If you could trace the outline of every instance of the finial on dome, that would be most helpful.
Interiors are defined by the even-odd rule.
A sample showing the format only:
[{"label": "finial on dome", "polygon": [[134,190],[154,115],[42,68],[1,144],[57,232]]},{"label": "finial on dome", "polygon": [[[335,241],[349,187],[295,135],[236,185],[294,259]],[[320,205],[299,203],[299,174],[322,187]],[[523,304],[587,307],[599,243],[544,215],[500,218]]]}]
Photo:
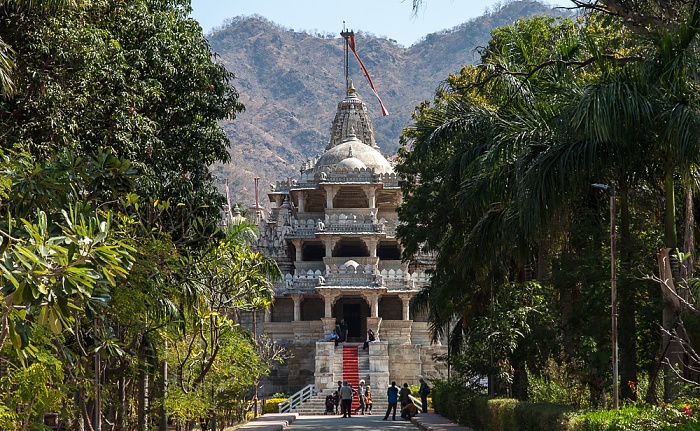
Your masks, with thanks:
[{"label": "finial on dome", "polygon": [[355,94],[356,93],[356,89],[355,88],[352,80],[349,81],[350,84],[347,91],[347,95],[350,96]]},{"label": "finial on dome", "polygon": [[350,145],[348,153],[347,158],[353,158],[354,156],[352,147]]}]

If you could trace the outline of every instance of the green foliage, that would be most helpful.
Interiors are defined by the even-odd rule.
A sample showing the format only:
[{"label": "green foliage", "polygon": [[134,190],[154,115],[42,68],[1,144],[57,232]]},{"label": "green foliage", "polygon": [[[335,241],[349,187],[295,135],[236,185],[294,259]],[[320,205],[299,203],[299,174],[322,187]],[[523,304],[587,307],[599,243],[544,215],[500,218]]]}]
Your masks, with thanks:
[{"label": "green foliage", "polygon": [[669,405],[652,406],[642,405],[632,405],[624,406],[618,410],[598,410],[581,414],[573,419],[568,429],[572,431],[625,431],[684,430],[697,429],[699,423],[697,415],[698,400],[692,400],[675,406]]},{"label": "green foliage", "polygon": [[64,407],[70,396],[69,391],[70,387],[65,384],[65,377],[63,365],[58,359],[42,351],[37,356],[35,361],[29,365],[13,369],[0,379],[0,387],[13,389],[0,400],[0,424],[8,429],[13,429],[16,424],[28,425],[42,423],[45,414],[51,412],[58,412],[65,417]]},{"label": "green foliage", "polygon": [[279,413],[279,404],[285,401],[286,401],[287,398],[273,398],[275,397],[265,400],[265,405],[263,409],[263,413]]}]

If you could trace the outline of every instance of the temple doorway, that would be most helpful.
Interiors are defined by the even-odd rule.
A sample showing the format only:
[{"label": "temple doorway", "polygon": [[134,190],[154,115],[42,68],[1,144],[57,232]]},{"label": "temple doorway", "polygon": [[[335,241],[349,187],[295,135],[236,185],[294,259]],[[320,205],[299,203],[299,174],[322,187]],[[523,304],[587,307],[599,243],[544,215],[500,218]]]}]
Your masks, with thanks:
[{"label": "temple doorway", "polygon": [[337,321],[344,319],[348,327],[348,341],[353,342],[362,342],[365,340],[366,326],[366,321],[370,314],[370,310],[368,305],[364,299],[357,297],[345,297],[338,300],[334,307],[334,315]]}]

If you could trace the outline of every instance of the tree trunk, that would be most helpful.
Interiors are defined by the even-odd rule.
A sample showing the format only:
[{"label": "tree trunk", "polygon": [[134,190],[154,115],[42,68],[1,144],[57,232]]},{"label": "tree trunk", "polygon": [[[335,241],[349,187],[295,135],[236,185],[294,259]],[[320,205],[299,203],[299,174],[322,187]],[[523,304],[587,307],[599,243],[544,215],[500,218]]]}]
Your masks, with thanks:
[{"label": "tree trunk", "polygon": [[688,279],[693,277],[695,272],[695,252],[694,247],[695,242],[694,227],[695,223],[694,216],[694,212],[693,191],[689,186],[686,190],[685,211],[684,236],[684,240],[683,251],[689,255],[682,264],[681,271],[681,277],[684,279]]},{"label": "tree trunk", "polygon": [[139,389],[138,412],[138,429],[143,430],[148,429],[149,417],[148,417],[150,397],[149,375],[148,373],[146,364],[142,364],[139,376]]},{"label": "tree trunk", "polygon": [[116,414],[115,425],[115,431],[124,431],[124,415],[127,410],[126,401],[126,378],[122,375],[118,380],[118,386],[117,390],[118,394],[118,402]]},{"label": "tree trunk", "polygon": [[[669,165],[664,181],[665,204],[664,237],[664,246],[670,249],[671,254],[675,254],[677,247],[677,236],[675,210],[675,196],[673,172],[673,167]],[[664,363],[664,401],[670,402],[673,396],[673,384],[676,380],[675,374],[670,365]],[[670,332],[675,320],[675,312],[671,304],[668,300],[663,311],[662,323],[665,330]],[[675,349],[671,347],[672,339],[668,336],[663,334],[662,338],[663,350],[670,357]],[[672,364],[674,361],[669,358]]]},{"label": "tree trunk", "polygon": [[636,387],[638,381],[637,368],[636,333],[636,284],[629,272],[632,259],[630,224],[629,200],[627,183],[620,183],[620,189],[618,194],[620,211],[619,223],[620,225],[619,246],[620,267],[622,275],[619,279],[618,286],[619,337],[618,337],[620,368],[620,393],[622,398],[636,401],[637,395],[630,385],[632,381]]},{"label": "tree trunk", "polygon": [[[162,363],[161,374],[160,397],[164,400],[167,395],[168,364],[167,360],[163,360]],[[159,410],[160,419],[159,424],[159,431],[167,431],[167,413],[164,406],[164,403],[161,403]],[[167,349],[167,342],[166,340],[165,348]]]}]

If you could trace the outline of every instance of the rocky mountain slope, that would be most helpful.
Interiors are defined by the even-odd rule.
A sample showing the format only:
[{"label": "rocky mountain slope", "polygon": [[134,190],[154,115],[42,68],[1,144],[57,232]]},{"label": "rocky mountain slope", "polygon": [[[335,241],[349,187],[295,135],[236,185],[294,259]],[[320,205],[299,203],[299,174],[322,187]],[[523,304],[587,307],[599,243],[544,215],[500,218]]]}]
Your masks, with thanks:
[{"label": "rocky mountain slope", "polygon": [[[214,173],[223,181],[229,178],[232,200],[253,204],[253,177],[261,177],[261,203],[265,203],[266,184],[291,177],[295,179],[303,161],[322,152],[329,139],[330,126],[338,103],[345,95],[343,40],[340,36],[315,35],[284,28],[258,16],[232,18],[221,28],[211,33],[208,38],[220,61],[237,76],[234,83],[247,110],[233,121],[224,122],[223,126],[231,140],[232,164],[213,166]],[[367,104],[374,125],[376,141],[388,158],[396,154],[402,129],[410,124],[412,110],[422,101],[432,99],[435,90],[449,74],[458,72],[462,65],[478,61],[478,48],[487,45],[491,29],[512,23],[519,18],[540,14],[560,15],[562,11],[533,0],[510,1],[498,9],[451,29],[427,35],[419,42],[407,48],[398,45],[393,41],[362,33],[360,29],[354,29],[358,53],[372,76],[373,81],[391,115],[382,118],[379,106],[354,58],[350,57],[350,76],[359,94]]]}]

